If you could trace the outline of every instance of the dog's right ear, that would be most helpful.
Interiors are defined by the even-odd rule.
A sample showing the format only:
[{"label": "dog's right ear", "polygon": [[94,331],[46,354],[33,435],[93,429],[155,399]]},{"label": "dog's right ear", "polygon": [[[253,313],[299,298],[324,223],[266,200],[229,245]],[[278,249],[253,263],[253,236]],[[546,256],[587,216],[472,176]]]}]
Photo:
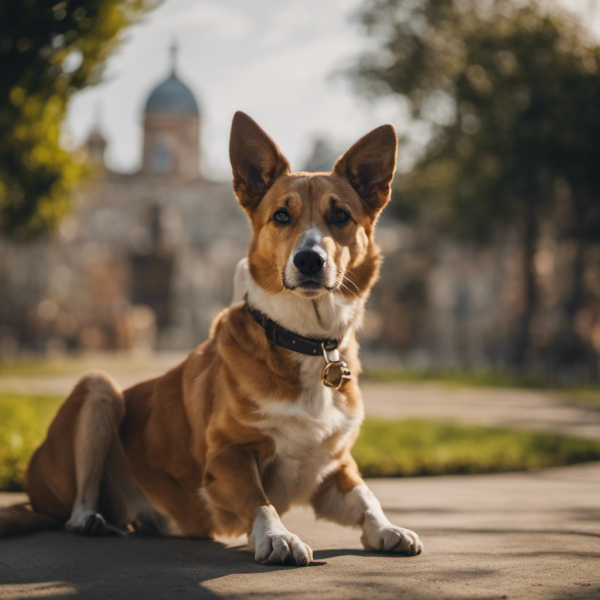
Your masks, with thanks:
[{"label": "dog's right ear", "polygon": [[272,139],[245,113],[238,111],[234,116],[232,124],[229,149],[233,175],[233,185],[235,194],[242,207],[248,211],[254,210],[273,183],[278,177],[290,171],[289,163]]}]

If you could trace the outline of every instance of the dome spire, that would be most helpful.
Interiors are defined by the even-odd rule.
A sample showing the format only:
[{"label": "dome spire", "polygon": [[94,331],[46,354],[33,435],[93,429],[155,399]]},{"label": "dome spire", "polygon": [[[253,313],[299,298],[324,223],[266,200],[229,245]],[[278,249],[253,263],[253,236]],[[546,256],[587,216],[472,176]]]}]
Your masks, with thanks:
[{"label": "dome spire", "polygon": [[169,48],[170,60],[170,72],[165,80],[156,87],[151,93],[146,103],[145,113],[150,113],[169,113],[173,115],[189,115],[191,114],[199,116],[199,110],[198,105],[191,90],[180,80],[177,74],[177,59],[179,48],[176,38],[173,40]]},{"label": "dome spire", "polygon": [[176,38],[173,38],[169,51],[170,51],[171,74],[174,75],[176,74],[176,70],[177,56],[179,49]]}]

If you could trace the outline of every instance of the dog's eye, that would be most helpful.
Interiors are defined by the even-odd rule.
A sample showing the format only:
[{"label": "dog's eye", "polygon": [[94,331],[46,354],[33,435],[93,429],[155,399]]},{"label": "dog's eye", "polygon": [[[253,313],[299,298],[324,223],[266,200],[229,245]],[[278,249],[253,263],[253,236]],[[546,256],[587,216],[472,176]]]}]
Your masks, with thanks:
[{"label": "dog's eye", "polygon": [[339,225],[345,223],[350,218],[348,213],[341,209],[335,209],[331,215],[331,221],[334,223]]},{"label": "dog's eye", "polygon": [[291,218],[289,214],[286,210],[280,209],[275,212],[273,216],[273,220],[278,224],[286,224],[290,222]]}]

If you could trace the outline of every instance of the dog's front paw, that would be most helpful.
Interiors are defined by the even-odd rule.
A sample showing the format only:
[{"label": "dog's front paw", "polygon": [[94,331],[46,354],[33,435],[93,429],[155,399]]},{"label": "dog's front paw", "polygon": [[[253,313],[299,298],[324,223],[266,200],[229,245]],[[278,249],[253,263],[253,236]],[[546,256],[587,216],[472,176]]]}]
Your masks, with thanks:
[{"label": "dog's front paw", "polygon": [[249,542],[254,548],[256,561],[262,564],[295,564],[299,566],[308,566],[313,559],[312,549],[301,541],[299,537],[289,532],[282,524],[273,506],[265,506],[258,509]]},{"label": "dog's front paw", "polygon": [[371,551],[377,551],[392,552],[410,556],[421,554],[423,550],[423,546],[417,534],[410,530],[395,526],[388,522],[383,522],[378,519],[370,519],[366,517],[362,532],[361,541],[365,549]]},{"label": "dog's front paw", "polygon": [[262,564],[295,564],[299,566],[308,566],[313,559],[312,550],[308,545],[302,542],[298,536],[288,532],[284,534],[269,534],[265,536],[256,543],[255,550],[255,560]]}]

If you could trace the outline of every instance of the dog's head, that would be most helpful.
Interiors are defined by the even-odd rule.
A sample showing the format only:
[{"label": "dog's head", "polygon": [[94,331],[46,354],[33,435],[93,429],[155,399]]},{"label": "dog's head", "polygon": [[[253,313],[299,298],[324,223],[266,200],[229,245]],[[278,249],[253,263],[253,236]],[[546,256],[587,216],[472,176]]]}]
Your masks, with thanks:
[{"label": "dog's head", "polygon": [[236,197],[252,221],[253,235],[249,253],[249,268],[252,276],[262,288],[273,293],[284,292],[311,299],[329,292],[338,292],[346,296],[361,296],[369,290],[378,275],[380,255],[373,239],[375,224],[379,214],[388,201],[396,163],[397,140],[394,128],[390,125],[381,126],[362,138],[337,160],[332,173],[290,172],[289,163],[269,136],[247,115],[238,111],[233,118],[230,143],[230,156],[233,172],[233,184]]}]

